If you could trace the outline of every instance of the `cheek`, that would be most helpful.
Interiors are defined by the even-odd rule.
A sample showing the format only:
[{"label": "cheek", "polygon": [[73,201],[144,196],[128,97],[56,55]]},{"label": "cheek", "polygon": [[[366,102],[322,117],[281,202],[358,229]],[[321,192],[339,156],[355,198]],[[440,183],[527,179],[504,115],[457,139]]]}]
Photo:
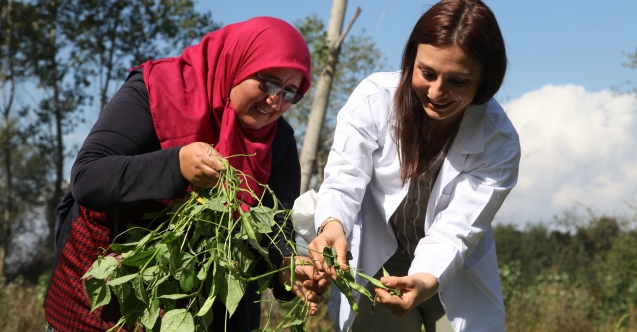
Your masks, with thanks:
[{"label": "cheek", "polygon": [[412,80],[412,87],[418,96],[427,94],[428,86],[427,82],[421,79],[415,78],[413,79]]}]

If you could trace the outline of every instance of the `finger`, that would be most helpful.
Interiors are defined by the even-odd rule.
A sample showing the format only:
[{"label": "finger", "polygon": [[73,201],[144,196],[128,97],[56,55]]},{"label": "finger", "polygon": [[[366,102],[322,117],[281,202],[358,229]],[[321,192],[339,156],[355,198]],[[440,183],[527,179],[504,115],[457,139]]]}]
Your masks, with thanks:
[{"label": "finger", "polygon": [[312,241],[308,246],[309,250],[308,251],[308,255],[310,258],[312,263],[319,272],[323,272],[322,265],[322,255],[317,252],[318,251],[319,251],[315,241]]},{"label": "finger", "polygon": [[314,294],[310,293],[306,298],[306,301],[314,303],[320,303],[324,300],[324,296],[322,295]]},{"label": "finger", "polygon": [[318,313],[318,305],[315,303],[310,303],[309,315],[310,314],[312,316],[316,316]]},{"label": "finger", "polygon": [[338,241],[340,242],[334,246],[337,252],[337,261],[339,265],[340,265],[342,270],[347,271],[348,271],[347,260],[347,242]]},{"label": "finger", "polygon": [[221,161],[227,161],[216,149],[212,148],[210,150],[210,154],[211,154]]},{"label": "finger", "polygon": [[391,295],[388,292],[381,288],[374,288],[376,295],[376,301],[379,303],[387,303],[387,300],[389,300]]},{"label": "finger", "polygon": [[390,288],[397,288],[404,289],[409,288],[409,280],[406,278],[398,277],[394,276],[391,276],[387,277],[382,277],[380,280],[382,284]]},{"label": "finger", "polygon": [[218,171],[226,169],[222,161],[221,160],[221,156],[219,155],[217,156],[212,154],[208,154],[204,163],[212,169],[218,172]]},{"label": "finger", "polygon": [[191,183],[198,187],[207,188],[211,188],[215,186],[219,180],[220,174],[216,171],[206,166],[206,167],[201,169],[201,174],[195,177]]},{"label": "finger", "polygon": [[307,280],[303,282],[303,286],[304,288],[313,292],[319,295],[323,294],[327,291],[327,287],[325,286],[321,286],[318,282],[310,281],[312,280]]}]

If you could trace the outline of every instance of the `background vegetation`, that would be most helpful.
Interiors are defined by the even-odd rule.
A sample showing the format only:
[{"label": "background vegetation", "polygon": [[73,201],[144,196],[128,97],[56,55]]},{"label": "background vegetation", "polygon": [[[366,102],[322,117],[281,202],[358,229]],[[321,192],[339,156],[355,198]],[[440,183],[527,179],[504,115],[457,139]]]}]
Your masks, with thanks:
[{"label": "background vegetation", "polygon": [[[601,331],[616,332],[637,331],[637,245],[637,231],[634,227],[636,218],[625,219],[570,211],[552,222],[561,226],[564,230],[551,230],[544,225],[531,225],[521,231],[510,225],[499,225],[495,227],[495,237],[498,254],[500,274],[507,313],[506,324],[508,331],[585,332]],[[36,284],[28,283],[21,277],[7,283],[0,281],[0,324],[4,331],[42,331],[44,318],[41,306],[48,276],[45,272]],[[309,320],[306,331],[333,331],[326,306],[322,306],[320,315]],[[277,322],[286,309],[284,304],[270,319]]]}]

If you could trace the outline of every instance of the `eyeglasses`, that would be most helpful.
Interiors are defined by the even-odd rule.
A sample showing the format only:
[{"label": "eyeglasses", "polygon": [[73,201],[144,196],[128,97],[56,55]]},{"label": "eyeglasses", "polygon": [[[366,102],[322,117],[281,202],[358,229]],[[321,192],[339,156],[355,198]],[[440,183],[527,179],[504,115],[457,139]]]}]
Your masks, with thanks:
[{"label": "eyeglasses", "polygon": [[292,104],[297,104],[304,96],[301,94],[285,90],[276,84],[272,82],[265,79],[258,74],[260,73],[256,73],[257,78],[260,80],[259,89],[263,92],[271,96],[275,96],[282,92],[282,97],[285,102]]}]

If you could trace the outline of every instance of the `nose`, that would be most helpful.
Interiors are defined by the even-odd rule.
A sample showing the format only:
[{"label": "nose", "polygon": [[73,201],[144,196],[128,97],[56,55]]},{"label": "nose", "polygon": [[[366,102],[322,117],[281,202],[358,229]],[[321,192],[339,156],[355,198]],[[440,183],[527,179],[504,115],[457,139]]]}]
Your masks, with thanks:
[{"label": "nose", "polygon": [[274,95],[269,95],[267,99],[268,104],[274,111],[278,111],[281,109],[282,99],[283,99],[282,92],[278,93],[280,94]]},{"label": "nose", "polygon": [[441,99],[444,95],[446,90],[442,80],[443,79],[439,78],[438,79],[430,83],[430,85],[428,91],[428,98],[432,100],[437,100]]}]

